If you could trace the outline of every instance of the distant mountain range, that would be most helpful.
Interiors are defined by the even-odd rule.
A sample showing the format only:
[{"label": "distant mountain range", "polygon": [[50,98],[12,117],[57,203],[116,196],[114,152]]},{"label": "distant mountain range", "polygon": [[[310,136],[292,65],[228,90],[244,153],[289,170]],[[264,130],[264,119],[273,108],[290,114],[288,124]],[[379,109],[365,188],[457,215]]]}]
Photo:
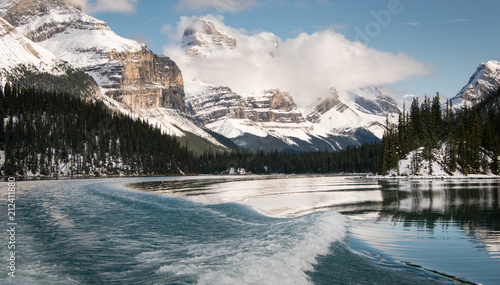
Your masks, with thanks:
[{"label": "distant mountain range", "polygon": [[[396,119],[400,112],[395,99],[383,94],[380,87],[373,86],[347,91],[339,91],[333,86],[324,92],[329,94],[306,108],[299,108],[293,99],[295,95],[279,86],[253,93],[235,92],[234,86],[223,86],[196,76],[183,76],[184,71],[169,57],[155,54],[142,43],[120,37],[113,32],[106,23],[83,13],[80,7],[63,0],[5,0],[0,3],[0,79],[2,84],[9,82],[31,84],[40,87],[43,80],[25,79],[52,76],[80,85],[76,95],[82,95],[105,102],[111,109],[145,120],[167,133],[184,139],[202,145],[201,149],[211,147],[219,148],[238,147],[254,150],[288,150],[293,151],[336,150],[366,142],[378,141],[382,138],[386,117]],[[245,44],[239,42],[213,23],[206,20],[196,19],[185,29],[181,45],[186,56],[193,58],[194,62],[220,56]],[[464,101],[473,102],[498,89],[500,85],[499,63],[491,61],[480,66],[471,80],[453,100],[458,104]],[[280,48],[278,38],[270,33],[260,33],[258,42],[266,47],[272,57],[273,51]]]}]

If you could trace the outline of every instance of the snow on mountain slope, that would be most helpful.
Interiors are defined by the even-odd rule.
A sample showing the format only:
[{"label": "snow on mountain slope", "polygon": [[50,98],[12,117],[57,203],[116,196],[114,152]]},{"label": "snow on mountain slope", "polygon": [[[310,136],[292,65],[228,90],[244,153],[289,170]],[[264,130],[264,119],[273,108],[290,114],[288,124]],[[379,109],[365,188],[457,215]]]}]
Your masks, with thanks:
[{"label": "snow on mountain slope", "polygon": [[83,68],[108,62],[110,58],[106,55],[112,51],[117,53],[142,51],[147,46],[136,41],[125,39],[115,34],[104,21],[99,20],[83,13],[79,7],[67,1],[61,0],[4,0],[0,7],[0,15],[16,27],[18,31],[64,60],[70,62],[75,68]]},{"label": "snow on mountain slope", "polygon": [[321,123],[308,121],[289,95],[279,90],[269,90],[245,96],[238,94],[227,87],[215,86],[198,81],[187,81],[185,85],[188,108],[195,118],[211,130],[228,138],[241,147],[252,149],[291,149],[300,151],[317,150],[337,150],[350,145],[356,145],[363,142],[353,135],[358,130],[355,128],[343,128],[336,130],[325,128]]},{"label": "snow on mountain slope", "polygon": [[222,51],[236,48],[236,40],[216,28],[214,24],[200,19],[196,19],[186,28],[184,32],[181,46],[189,56],[208,57],[215,55]]},{"label": "snow on mountain slope", "polygon": [[[185,87],[188,109],[196,118],[210,129],[248,147],[249,143],[242,138],[252,136],[255,144],[268,143],[275,143],[275,140],[262,140],[271,137],[283,142],[291,148],[308,146],[310,150],[319,149],[315,144],[320,143],[321,150],[326,142],[333,147],[326,148],[337,149],[352,144],[358,144],[379,139],[384,135],[386,115],[391,119],[396,119],[399,112],[396,102],[391,98],[381,93],[380,88],[371,86],[350,91],[338,91],[334,88],[322,90],[319,86],[303,90],[301,95],[312,98],[329,93],[307,108],[298,108],[292,94],[280,88],[280,82],[274,82],[272,73],[265,80],[258,76],[262,68],[267,71],[270,65],[270,71],[279,62],[280,50],[280,39],[270,33],[261,33],[250,36],[239,34],[215,20],[214,24],[205,18],[193,20],[184,31],[182,42],[184,57],[178,56],[184,67]],[[244,65],[235,69],[234,79],[223,78],[227,85],[218,84],[221,78],[209,73],[199,71],[199,65],[216,70],[232,68],[228,63]],[[244,61],[241,57],[255,58],[255,62]],[[314,69],[311,73],[311,79],[314,83]],[[240,76],[238,70],[245,70]],[[271,103],[277,100],[281,105]]]},{"label": "snow on mountain slope", "polygon": [[356,89],[351,91],[338,93],[336,89],[332,87],[330,96],[321,98],[317,103],[312,105],[309,109],[308,119],[318,124],[323,128],[332,132],[348,132],[359,128],[363,128],[371,132],[378,138],[382,138],[385,128],[386,115],[392,121],[396,120],[400,111],[395,101],[390,97],[382,94],[379,88],[374,86],[368,86],[368,87]]},{"label": "snow on mountain slope", "polygon": [[[226,31],[205,19],[195,19],[188,25],[183,34],[182,45],[184,56],[178,56],[185,67],[184,73],[187,108],[198,120],[211,130],[229,138],[242,147],[253,148],[263,148],[262,144],[283,143],[281,148],[317,150],[327,148],[333,150],[345,147],[350,144],[357,144],[382,138],[387,113],[391,119],[397,118],[399,110],[395,101],[391,98],[382,94],[377,87],[369,87],[339,94],[333,87],[328,95],[306,109],[298,108],[291,94],[282,90],[277,84],[268,89],[259,89],[255,86],[263,86],[260,78],[253,73],[246,73],[236,77],[227,85],[217,85],[218,79],[198,70],[200,65],[215,69],[229,67],[217,63],[234,61],[234,64],[249,64],[240,60],[241,56],[259,57],[258,62],[266,62],[266,58],[272,61],[280,46],[278,37],[270,33],[262,33],[251,36],[241,36],[230,30]],[[314,98],[318,89],[304,91]],[[272,83],[272,75],[266,80]],[[247,69],[250,71],[258,67],[254,66]]]},{"label": "snow on mountain slope", "polygon": [[66,0],[4,0],[0,9],[0,15],[20,30],[24,35],[69,63],[92,76],[101,88],[103,94],[117,101],[126,105],[133,110],[148,108],[172,108],[184,111],[185,106],[182,75],[176,64],[166,56],[156,55],[143,44],[139,42],[123,38],[115,34],[104,21],[98,20],[82,12],[80,8]]},{"label": "snow on mountain slope", "polygon": [[217,141],[214,137],[205,130],[205,128],[196,123],[192,117],[185,113],[175,109],[158,107],[154,108],[147,108],[135,110],[133,111],[124,104],[103,95],[102,99],[105,104],[112,109],[117,110],[121,113],[128,115],[134,118],[143,120],[154,126],[159,127],[163,133],[174,136],[181,137],[185,136],[185,132],[190,132],[208,141],[212,144],[217,146],[224,147],[221,143]]},{"label": "snow on mountain slope", "polygon": [[46,72],[54,74],[63,74],[65,70],[64,67],[64,62],[60,61],[57,57],[45,49],[32,42],[21,34],[11,25],[0,17],[0,79],[2,86],[6,83],[7,78],[7,74],[14,75],[13,73],[16,73],[16,68],[27,68],[36,71]]},{"label": "snow on mountain slope", "polygon": [[452,101],[455,107],[461,106],[465,103],[469,105],[469,106],[486,98],[493,93],[500,89],[500,62],[492,60],[485,63],[481,63],[466,85],[453,97]]},{"label": "snow on mountain slope", "polygon": [[315,128],[310,122],[306,122],[301,112],[297,107],[290,96],[278,90],[268,90],[261,93],[245,97],[234,92],[229,87],[212,86],[208,84],[197,81],[187,81],[185,85],[185,90],[188,95],[187,100],[189,108],[195,117],[207,127],[213,131],[230,138],[235,138],[245,133],[261,137],[269,135],[282,138],[286,140],[286,137],[291,136],[306,140],[310,139],[308,134]]},{"label": "snow on mountain slope", "polygon": [[99,98],[112,108],[128,115],[146,120],[171,135],[184,136],[186,132],[192,132],[216,145],[222,145],[185,113],[185,98],[182,75],[176,63],[166,56],[153,54],[143,43],[123,38],[115,34],[106,23],[83,13],[79,7],[66,0],[3,0],[0,4],[0,15],[4,17],[27,37],[57,56],[93,77],[104,96]]}]

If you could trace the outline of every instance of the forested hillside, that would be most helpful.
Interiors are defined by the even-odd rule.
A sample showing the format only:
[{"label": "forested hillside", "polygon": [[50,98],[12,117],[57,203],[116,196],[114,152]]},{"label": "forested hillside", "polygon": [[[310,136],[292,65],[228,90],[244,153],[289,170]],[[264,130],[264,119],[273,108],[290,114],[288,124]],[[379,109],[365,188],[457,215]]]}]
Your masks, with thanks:
[{"label": "forested hillside", "polygon": [[439,94],[432,98],[426,97],[420,105],[418,99],[414,99],[410,107],[409,112],[403,111],[397,124],[391,124],[387,123],[388,127],[382,142],[382,152],[377,170],[381,174],[388,174],[390,170],[396,169],[399,173],[398,161],[411,157],[410,167],[412,174],[421,173],[422,161],[430,162],[426,174],[433,174],[432,162],[436,162],[447,173],[452,175],[458,171],[462,174],[469,174],[488,173],[499,174],[500,166],[498,157],[500,153],[500,106],[499,102],[500,91],[472,107],[463,106],[457,110],[453,106],[450,99],[442,111]]},{"label": "forested hillside", "polygon": [[338,152],[310,152],[304,153],[287,151],[257,152],[242,150],[233,150],[221,151],[217,149],[206,151],[201,155],[196,155],[188,150],[187,146],[182,146],[176,138],[162,134],[159,130],[144,122],[122,115],[113,113],[103,104],[68,95],[7,85],[0,93],[0,118],[3,118],[3,128],[0,128],[0,170],[2,175],[57,177],[62,176],[147,175],[190,174],[198,173],[215,174],[228,173],[232,170],[245,169],[246,173],[264,174],[279,173],[328,173],[351,172],[373,172],[376,168],[380,152],[380,144],[368,144],[358,147],[350,147]]},{"label": "forested hillside", "polygon": [[191,153],[177,142],[176,138],[165,135],[148,124],[119,114],[113,114],[101,103],[91,103],[82,99],[63,94],[7,86],[1,94],[0,118],[3,118],[4,127],[0,129],[0,150],[4,150],[2,157],[4,164],[1,170],[3,175],[40,176],[107,175],[143,175],[191,173],[195,171]]},{"label": "forested hillside", "polygon": [[82,71],[74,69],[66,65],[62,65],[65,69],[65,73],[60,75],[55,75],[50,73],[33,71],[21,65],[14,69],[8,74],[6,74],[7,80],[10,84],[24,88],[33,88],[39,90],[53,91],[60,93],[76,94],[80,97],[91,98],[98,96],[100,93],[99,88],[93,78],[89,75]]}]

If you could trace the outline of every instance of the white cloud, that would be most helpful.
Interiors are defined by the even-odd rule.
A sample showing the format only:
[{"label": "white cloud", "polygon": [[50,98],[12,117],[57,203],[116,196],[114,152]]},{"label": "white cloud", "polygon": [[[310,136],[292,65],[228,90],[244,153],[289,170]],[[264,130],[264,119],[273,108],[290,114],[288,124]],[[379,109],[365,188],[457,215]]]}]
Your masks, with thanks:
[{"label": "white cloud", "polygon": [[[302,33],[293,38],[284,40],[278,39],[280,47],[276,47],[270,33],[249,34],[245,31],[232,28],[224,25],[223,18],[208,15],[205,19],[212,21],[220,29],[237,40],[236,50],[229,50],[220,55],[208,58],[193,58],[185,56],[183,51],[178,45],[165,47],[164,52],[178,63],[186,79],[195,79],[218,85],[227,86],[244,95],[268,89],[277,88],[290,92],[299,106],[305,107],[313,102],[319,97],[326,95],[330,87],[335,86],[340,92],[370,85],[378,85],[394,83],[410,77],[430,74],[430,69],[424,64],[404,54],[394,54],[377,50],[357,42],[349,41],[341,34],[329,29],[310,34]],[[182,17],[175,34],[179,43],[184,29],[189,24],[192,18]]]},{"label": "white cloud", "polygon": [[258,0],[180,0],[177,5],[177,10],[201,10],[207,8],[215,8],[219,13],[228,12],[234,13],[251,8],[259,3]]},{"label": "white cloud", "polygon": [[69,0],[72,2],[82,7],[84,12],[92,14],[92,13],[105,12],[113,12],[126,13],[130,13],[135,11],[138,0],[93,0],[95,1],[89,0]]}]

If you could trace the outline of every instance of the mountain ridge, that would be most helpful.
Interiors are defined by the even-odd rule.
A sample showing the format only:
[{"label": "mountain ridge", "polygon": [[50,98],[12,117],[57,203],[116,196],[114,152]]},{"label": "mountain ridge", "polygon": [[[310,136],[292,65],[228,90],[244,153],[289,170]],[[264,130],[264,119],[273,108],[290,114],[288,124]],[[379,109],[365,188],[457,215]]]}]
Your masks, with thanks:
[{"label": "mountain ridge", "polygon": [[[185,86],[188,110],[209,129],[232,139],[243,147],[255,149],[262,148],[263,143],[281,141],[281,148],[285,148],[317,151],[324,148],[323,143],[319,149],[313,141],[327,141],[329,150],[337,150],[350,145],[356,145],[381,139],[387,113],[394,121],[400,112],[395,101],[381,93],[377,86],[342,93],[343,97],[354,98],[348,102],[343,102],[334,86],[329,91],[330,95],[322,98],[307,109],[297,108],[293,94],[277,86],[259,91],[240,92],[233,90],[233,84],[221,85],[204,78],[201,71],[195,75],[188,74]],[[258,34],[243,40],[247,47],[238,42],[239,38],[234,38],[227,32],[208,20],[195,18],[183,33],[182,48],[191,65],[204,64],[209,61],[230,59],[237,54],[245,54],[257,44],[260,53],[264,48],[273,59],[280,46],[277,36]],[[268,103],[275,99],[289,107],[285,108]],[[245,135],[253,137],[254,143],[244,140]],[[363,135],[357,136],[360,130]]]},{"label": "mountain ridge", "polygon": [[147,105],[154,107],[164,107],[184,111],[185,106],[182,75],[175,62],[163,55],[156,55],[142,43],[120,37],[113,32],[105,22],[94,18],[82,12],[80,8],[70,2],[62,0],[8,0],[0,8],[0,16],[4,17],[23,34],[58,57],[92,76],[101,88],[102,93],[134,110],[143,108]]},{"label": "mountain ridge", "polygon": [[221,143],[206,131],[203,126],[196,124],[186,112],[184,88],[182,74],[176,63],[166,56],[154,54],[145,44],[120,37],[113,32],[105,22],[94,18],[82,12],[81,8],[65,0],[5,0],[0,6],[0,16],[5,17],[27,36],[38,42],[36,44],[46,49],[67,62],[76,69],[83,71],[93,77],[100,90],[100,94],[96,95],[96,100],[101,100],[113,110],[146,120],[168,134],[182,137],[188,132],[195,133],[215,147],[223,147]]},{"label": "mountain ridge", "polygon": [[[120,37],[113,32],[106,23],[83,13],[79,7],[62,0],[5,0],[0,5],[0,16],[5,17],[24,35],[59,58],[66,60],[69,64],[93,77],[101,93],[98,99],[103,101],[112,109],[146,120],[162,129],[166,133],[182,137],[187,131],[196,134],[216,145],[222,146],[210,133],[216,133],[224,136],[243,148],[272,150],[277,145],[279,149],[299,151],[338,150],[350,145],[359,145],[365,142],[379,141],[384,135],[386,117],[395,122],[400,113],[396,101],[382,92],[381,86],[369,86],[353,90],[338,90],[333,86],[323,94],[330,94],[320,98],[308,108],[299,108],[295,102],[296,94],[278,86],[253,92],[235,92],[231,83],[227,86],[185,74],[169,56],[155,54],[142,43]],[[280,40],[274,34],[264,33],[254,35],[243,41],[208,20],[196,19],[185,29],[181,45],[186,56],[196,63],[200,60],[211,60],[215,58],[231,59],[230,53],[252,50],[256,44],[271,58],[279,56]],[[496,70],[488,62],[483,70]],[[482,72],[478,69],[476,78],[492,72]],[[472,79],[468,86],[481,81]],[[311,90],[311,97],[320,96]],[[492,81],[487,78],[481,80],[487,82]]]}]

